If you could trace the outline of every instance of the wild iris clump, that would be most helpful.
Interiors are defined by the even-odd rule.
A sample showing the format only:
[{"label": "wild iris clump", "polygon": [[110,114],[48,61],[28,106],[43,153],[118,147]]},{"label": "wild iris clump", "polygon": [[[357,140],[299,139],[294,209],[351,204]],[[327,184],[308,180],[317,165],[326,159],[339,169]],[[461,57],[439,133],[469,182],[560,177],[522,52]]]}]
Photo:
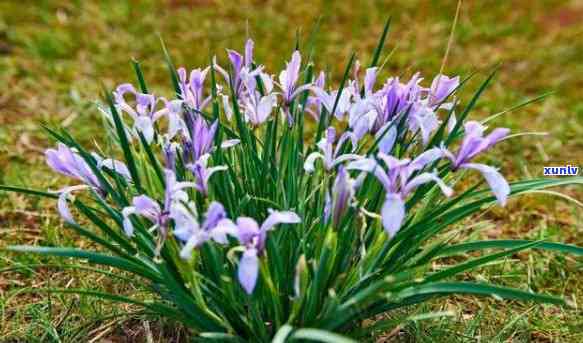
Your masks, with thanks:
[{"label": "wild iris clump", "polygon": [[[289,53],[284,69],[275,74],[254,57],[254,41],[246,41],[243,53],[229,49],[222,64],[214,57],[206,67],[194,69],[175,68],[166,53],[173,88],[166,97],[150,92],[139,64],[134,63],[138,84],[123,83],[105,94],[105,103],[99,108],[105,120],[107,149],[81,147],[66,130],[46,129],[59,143],[46,151],[46,161],[54,171],[70,178],[70,184],[55,193],[5,186],[1,189],[56,198],[59,213],[67,226],[99,247],[94,251],[65,247],[12,246],[13,251],[79,258],[134,274],[136,285],[151,294],[147,300],[83,289],[50,290],[77,293],[143,306],[150,313],[176,320],[192,330],[193,337],[210,340],[259,341],[305,339],[328,341],[348,340],[337,333],[363,340],[376,327],[363,327],[364,321],[379,314],[450,294],[470,294],[562,304],[564,299],[482,283],[456,281],[456,275],[531,247],[582,255],[582,248],[556,243],[520,240],[493,240],[452,243],[464,238],[458,231],[455,235],[447,229],[492,206],[504,206],[510,197],[553,186],[583,183],[583,178],[537,179],[508,183],[497,167],[479,162],[482,155],[512,136],[507,128],[493,128],[468,116],[494,75],[490,75],[465,105],[457,96],[466,80],[439,74],[426,82],[418,72],[409,78],[392,77],[381,79],[382,68],[377,66],[387,31],[387,26],[367,68],[351,57],[337,85],[297,48]],[[486,249],[499,249],[437,270],[431,267],[438,258]],[[460,182],[475,173],[475,184]]]}]

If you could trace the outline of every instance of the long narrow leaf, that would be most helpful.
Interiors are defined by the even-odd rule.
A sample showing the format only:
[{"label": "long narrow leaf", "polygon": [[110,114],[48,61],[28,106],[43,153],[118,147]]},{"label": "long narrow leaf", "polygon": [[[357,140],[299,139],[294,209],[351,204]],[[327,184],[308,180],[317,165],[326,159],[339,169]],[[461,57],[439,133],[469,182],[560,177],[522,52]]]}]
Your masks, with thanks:
[{"label": "long narrow leaf", "polygon": [[118,257],[106,255],[95,252],[71,248],[65,248],[43,247],[17,245],[15,246],[8,246],[5,250],[26,253],[32,253],[51,256],[66,257],[85,259],[92,263],[109,266],[133,273],[147,278],[153,281],[159,281],[159,276],[154,272],[126,259]]},{"label": "long narrow leaf", "polygon": [[[486,240],[482,241],[478,241],[462,243],[446,247],[440,251],[439,250],[438,256],[448,256],[467,253],[465,252],[488,249],[509,249],[533,242],[528,240]],[[547,250],[583,256],[583,248],[578,246],[554,242],[541,242],[537,245],[532,247],[532,249],[536,249]]]},{"label": "long narrow leaf", "polygon": [[424,295],[438,295],[463,294],[467,294],[498,297],[511,300],[532,301],[542,303],[549,303],[557,305],[566,305],[564,299],[546,295],[538,294],[511,288],[503,287],[487,284],[467,282],[444,282],[440,283],[433,283],[409,288],[397,294],[402,298]]}]

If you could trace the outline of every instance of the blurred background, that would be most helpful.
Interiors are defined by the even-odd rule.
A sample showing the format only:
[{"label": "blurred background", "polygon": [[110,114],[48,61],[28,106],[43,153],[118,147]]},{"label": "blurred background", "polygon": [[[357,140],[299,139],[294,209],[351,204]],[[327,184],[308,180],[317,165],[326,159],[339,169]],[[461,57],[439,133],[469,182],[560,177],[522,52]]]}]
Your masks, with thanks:
[{"label": "blurred background", "polygon": [[[4,0],[0,2],[0,184],[16,184],[36,188],[56,188],[60,184],[44,164],[43,149],[53,144],[42,132],[41,123],[69,128],[71,133],[89,145],[100,132],[100,118],[93,102],[99,99],[102,83],[111,88],[120,83],[136,81],[130,63],[133,57],[141,62],[148,84],[158,94],[171,95],[171,86],[158,38],[163,37],[176,65],[191,68],[205,66],[213,54],[225,60],[225,48],[242,49],[246,36],[254,39],[257,59],[275,74],[290,56],[298,35],[303,45],[319,17],[322,21],[316,39],[315,66],[340,78],[352,51],[366,65],[389,16],[393,19],[383,58],[389,56],[382,74],[409,77],[418,70],[426,77],[427,84],[440,69],[458,1],[224,1],[202,0],[135,1],[58,1]],[[483,118],[550,91],[555,93],[544,100],[501,116],[493,125],[510,127],[514,131],[548,132],[547,136],[523,136],[501,146],[489,157],[511,180],[542,176],[542,165],[583,164],[583,8],[583,1],[522,0],[504,1],[464,1],[445,70],[447,75],[478,73],[460,94],[463,105],[492,68],[501,64],[495,81],[479,103],[473,118]],[[58,286],[120,287],[116,285],[50,270],[0,273],[0,341],[44,337],[71,338],[77,327],[86,325],[81,337],[116,337],[117,332],[134,332],[139,338],[144,331],[141,321],[100,319],[129,309],[71,297],[54,299],[43,295],[18,295],[23,287],[45,287],[50,280]],[[437,309],[454,309],[458,315],[443,321],[431,321],[388,334],[388,339],[408,337],[428,341],[479,336],[495,340],[526,338],[536,340],[583,341],[583,320],[580,312],[522,304],[505,303],[469,297],[436,302]],[[485,226],[475,232],[476,237],[540,238],[583,245],[583,218],[581,208],[555,196],[543,195],[512,201],[506,209],[494,209],[481,218]],[[473,274],[474,278],[496,278],[498,282],[566,296],[583,303],[583,281],[580,263],[563,256],[537,253],[515,256],[520,263],[509,263]],[[53,207],[37,199],[11,194],[0,194],[0,247],[7,244],[83,245],[61,227]],[[26,262],[33,258],[0,254],[0,269]],[[564,193],[583,201],[582,188],[565,188]],[[154,328],[163,332],[162,323]]]}]

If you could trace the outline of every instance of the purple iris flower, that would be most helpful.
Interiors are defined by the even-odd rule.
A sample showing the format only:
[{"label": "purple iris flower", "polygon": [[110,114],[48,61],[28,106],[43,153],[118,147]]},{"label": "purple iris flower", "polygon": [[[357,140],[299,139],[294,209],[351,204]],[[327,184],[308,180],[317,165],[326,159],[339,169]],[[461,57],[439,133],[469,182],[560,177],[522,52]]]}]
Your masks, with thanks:
[{"label": "purple iris flower", "polygon": [[385,88],[384,101],[382,108],[382,117],[383,121],[387,121],[392,119],[392,118],[400,113],[405,109],[408,104],[407,102],[409,88],[406,85],[399,82],[399,78],[389,79]]},{"label": "purple iris flower", "polygon": [[388,79],[383,88],[372,97],[370,97],[371,105],[375,108],[377,115],[373,128],[373,132],[376,132],[383,126],[405,111],[409,106],[419,100],[422,90],[418,83],[422,80],[417,72],[407,84],[400,83],[399,78],[392,78]]},{"label": "purple iris flower", "polygon": [[277,102],[277,97],[273,94],[261,97],[251,97],[246,100],[245,110],[245,114],[247,119],[253,126],[257,126],[261,124],[266,121],[271,113]]},{"label": "purple iris flower", "polygon": [[[258,126],[267,120],[273,109],[277,103],[277,99],[276,94],[272,93],[273,89],[273,82],[270,76],[262,72],[260,68],[258,68],[250,73],[244,70],[241,76],[244,86],[244,96],[241,101],[241,106],[245,115],[246,120],[254,126]],[[257,85],[257,77],[261,80],[263,91],[263,96],[259,91]]]},{"label": "purple iris flower", "polygon": [[400,160],[380,152],[378,155],[379,159],[383,162],[387,169],[386,171],[382,165],[374,159],[368,158],[362,159],[348,163],[347,170],[358,170],[371,173],[377,178],[385,190],[386,196],[381,212],[383,226],[389,237],[394,237],[400,228],[404,220],[406,214],[405,205],[405,200],[408,195],[421,185],[430,182],[436,182],[444,194],[449,197],[454,191],[444,183],[435,172],[431,173],[427,172],[422,173],[412,178],[413,173],[422,169],[427,165],[437,160],[443,156],[442,151],[438,148],[433,148],[423,153],[413,160],[407,159]]},{"label": "purple iris flower", "polygon": [[187,167],[192,172],[195,177],[195,189],[205,196],[209,195],[208,194],[208,183],[211,176],[215,173],[219,171],[227,170],[227,166],[222,166],[208,167],[208,160],[211,156],[208,154],[203,154],[198,160],[198,161],[192,164],[188,164]]},{"label": "purple iris flower", "polygon": [[[99,195],[104,196],[106,192],[102,189],[97,177],[84,159],[73,149],[59,142],[57,149],[46,149],[45,154],[47,163],[54,171],[81,181],[85,184],[67,187],[58,191],[59,195],[58,202],[58,209],[61,216],[67,223],[75,223],[67,204],[67,199],[69,199],[72,192],[79,190],[90,188],[96,190]],[[105,168],[117,173],[127,180],[131,180],[130,174],[126,166],[123,162],[112,159],[103,159],[98,155],[94,153],[93,156],[97,163],[97,168]]]},{"label": "purple iris flower", "polygon": [[77,179],[94,188],[100,188],[100,183],[90,167],[82,157],[74,150],[62,143],[58,143],[57,149],[47,149],[45,153],[47,164],[54,170],[64,175]]},{"label": "purple iris flower", "polygon": [[235,94],[238,95],[240,94],[241,86],[241,82],[240,75],[244,65],[243,63],[244,57],[236,51],[232,50],[228,50],[228,57],[232,65],[233,69],[233,86],[235,90]]},{"label": "purple iris flower", "polygon": [[378,68],[376,67],[372,67],[374,68],[368,68],[366,71],[364,82],[364,91],[365,97],[369,97],[373,95],[374,91],[373,89],[376,82],[377,76],[377,72]]},{"label": "purple iris flower", "polygon": [[[358,61],[355,64],[354,73],[354,79],[349,82],[349,87],[350,92],[356,101],[361,100],[368,99],[374,95],[374,86],[376,82],[377,78],[378,67],[367,68],[365,73],[364,82],[361,86],[359,79],[360,64]],[[363,97],[361,93],[362,89],[365,92]]]},{"label": "purple iris flower", "polygon": [[[161,98],[156,98],[153,94],[138,93],[131,84],[123,84],[118,86],[114,92],[115,105],[119,110],[128,114],[133,120],[133,130],[141,132],[148,143],[152,143],[154,136],[154,123],[163,116],[167,114],[168,110],[166,106],[159,108],[159,103],[167,103],[165,99]],[[135,107],[130,106],[125,99],[125,95],[128,93],[133,94],[136,102]]]},{"label": "purple iris flower", "polygon": [[169,142],[170,141],[164,143],[163,149],[163,153],[165,168],[174,172],[176,172],[176,160],[178,148],[179,147],[177,143]]},{"label": "purple iris flower", "polygon": [[173,205],[179,203],[188,201],[188,196],[183,189],[196,187],[196,184],[191,182],[177,182],[176,176],[172,170],[164,169],[165,177],[165,191],[163,204],[162,206],[155,200],[146,195],[142,195],[134,197],[132,202],[132,206],[125,207],[122,211],[123,217],[123,225],[126,235],[130,237],[133,236],[134,228],[130,218],[131,214],[139,215],[148,219],[153,225],[149,230],[159,229],[163,237],[165,237],[170,217],[170,212]]},{"label": "purple iris flower", "polygon": [[360,141],[364,135],[371,131],[373,127],[376,120],[377,114],[375,110],[371,104],[371,100],[368,98],[357,99],[357,101],[351,105],[349,109],[348,122],[349,127],[351,128],[355,136],[357,141]]},{"label": "purple iris flower", "polygon": [[419,103],[414,103],[411,108],[410,113],[408,119],[408,126],[411,132],[420,132],[422,140],[424,146],[428,144],[431,135],[434,131],[438,129],[440,122],[437,116],[433,110],[429,107],[423,104]]},{"label": "purple iris flower", "polygon": [[179,255],[184,259],[189,259],[192,255],[193,249],[198,248],[207,241],[212,240],[220,244],[228,244],[227,234],[230,233],[217,227],[217,223],[226,218],[226,213],[222,204],[214,201],[209,206],[201,224],[198,220],[194,203],[178,203],[171,207],[170,216],[174,222],[174,229],[173,234],[180,240],[185,243]]},{"label": "purple iris flower", "polygon": [[243,84],[242,75],[243,73],[252,71],[253,53],[254,42],[250,39],[248,39],[245,45],[245,51],[244,56],[233,50],[227,50],[228,57],[232,66],[232,76],[215,62],[214,61],[215,69],[222,74],[226,82],[230,84],[233,87],[236,97],[239,98],[243,89]]},{"label": "purple iris flower", "polygon": [[57,149],[47,149],[45,153],[47,164],[54,170],[62,174],[76,179],[81,181],[86,184],[81,185],[66,187],[58,191],[59,195],[57,206],[61,216],[67,223],[75,223],[67,204],[67,200],[70,196],[72,192],[83,189],[92,188],[99,191],[98,193],[104,193],[101,189],[99,181],[87,163],[76,151],[59,142]]},{"label": "purple iris flower", "polygon": [[[359,141],[362,137],[373,129],[377,121],[378,113],[380,107],[379,103],[381,98],[381,91],[375,93],[374,86],[376,82],[378,67],[368,68],[366,71],[363,85],[361,87],[358,77],[358,71],[360,67],[359,65],[355,67],[355,79],[351,81],[350,85],[348,88],[354,102],[348,104],[348,122],[350,127]],[[361,93],[361,89],[364,90],[364,97]],[[380,128],[376,128],[376,133]]]},{"label": "purple iris flower", "polygon": [[207,106],[211,99],[211,96],[203,97],[204,82],[209,69],[208,67],[202,70],[200,68],[192,70],[188,80],[186,74],[186,70],[183,68],[179,68],[177,72],[179,79],[179,85],[181,92],[181,96],[184,102],[192,108],[198,111],[202,111]]},{"label": "purple iris flower", "polygon": [[[218,120],[209,125],[205,119],[199,114],[194,114],[190,113],[185,116],[185,124],[188,129],[184,137],[182,144],[182,152],[185,163],[195,163],[200,160],[203,155],[212,153],[215,149],[215,136],[218,126]],[[221,142],[220,147],[222,149],[227,149],[237,145],[240,141],[237,139],[231,139]]]},{"label": "purple iris flower", "polygon": [[375,139],[378,139],[378,151],[386,154],[390,154],[394,145],[396,141],[398,132],[395,125],[391,125],[394,123],[386,123],[375,135]]},{"label": "purple iris flower", "polygon": [[97,160],[97,167],[100,169],[105,169],[109,170],[118,174],[127,180],[131,180],[131,176],[129,171],[126,165],[122,162],[118,160],[112,159],[103,159],[94,153],[93,157]]},{"label": "purple iris flower", "polygon": [[[321,113],[322,106],[322,102],[319,96],[313,95],[309,95],[307,101],[308,108],[307,111],[315,120],[319,121]],[[318,76],[314,83],[314,88],[324,89],[325,83],[325,79],[326,75],[322,70]]]},{"label": "purple iris flower", "polygon": [[511,189],[504,178],[495,168],[482,164],[470,163],[471,160],[480,153],[485,151],[507,136],[510,130],[506,128],[496,128],[488,135],[484,137],[484,132],[486,128],[478,122],[474,121],[470,121],[464,124],[464,129],[465,135],[456,156],[442,146],[442,152],[452,163],[452,168],[454,171],[458,169],[473,169],[479,171],[484,177],[497,199],[499,204],[504,206]]},{"label": "purple iris flower", "polygon": [[184,143],[184,155],[185,161],[197,162],[202,155],[209,153],[213,150],[215,136],[218,125],[218,121],[213,122],[210,126],[203,117],[199,114],[190,113],[185,116],[186,127],[188,128],[188,137],[185,138]]},{"label": "purple iris flower", "polygon": [[244,248],[244,252],[239,262],[238,273],[238,279],[241,285],[247,294],[251,294],[255,288],[259,272],[259,258],[264,252],[267,235],[267,232],[273,229],[279,224],[293,224],[302,222],[296,213],[288,211],[270,211],[270,213],[261,226],[252,218],[248,217],[239,217],[235,223],[228,219],[221,220],[214,229],[222,233],[227,233],[237,238],[239,242]]},{"label": "purple iris flower", "polygon": [[289,106],[294,98],[311,87],[311,84],[306,84],[298,87],[297,85],[299,78],[301,63],[301,57],[300,52],[296,50],[293,53],[291,59],[287,64],[285,69],[281,71],[278,78],[279,82],[278,85],[282,92],[282,96],[284,103],[284,110],[287,115],[289,124],[293,124],[293,119],[291,114],[289,111]]},{"label": "purple iris flower", "polygon": [[[324,163],[324,167],[326,171],[330,171],[338,165],[344,162],[363,158],[359,155],[350,153],[346,154],[341,154],[341,150],[345,142],[349,139],[354,138],[351,132],[346,132],[339,138],[335,150],[333,146],[336,140],[336,131],[333,127],[329,127],[326,132],[326,137],[316,144],[322,152],[312,152],[306,159],[304,163],[304,170],[309,173],[312,173],[315,169],[315,161],[318,159],[322,159]],[[352,144],[352,151],[355,151],[356,147],[356,143],[353,139]]]},{"label": "purple iris flower", "polygon": [[485,126],[475,121],[470,121],[464,124],[464,129],[465,135],[457,155],[455,159],[452,159],[454,169],[461,167],[461,165],[468,162],[478,154],[487,150],[507,136],[510,130],[506,128],[497,128],[484,138]]},{"label": "purple iris flower", "polygon": [[435,106],[443,101],[459,86],[460,82],[459,76],[453,77],[451,78],[445,75],[440,74],[435,77],[432,82],[429,92],[429,106]]},{"label": "purple iris flower", "polygon": [[[350,108],[351,104],[352,93],[348,87],[343,89],[337,104],[336,109],[334,109],[334,106],[339,90],[335,90],[328,92],[321,88],[317,87],[311,87],[311,89],[319,100],[321,105],[325,108],[327,112],[335,116],[338,120],[342,120]],[[334,113],[331,112],[334,110]]]},{"label": "purple iris flower", "polygon": [[350,177],[345,168],[341,166],[338,171],[336,178],[332,187],[332,192],[327,194],[326,199],[326,203],[324,211],[326,220],[332,219],[332,224],[335,228],[341,223],[340,221],[347,211],[354,196],[354,191],[355,187],[354,182]]},{"label": "purple iris flower", "polygon": [[173,139],[176,135],[180,133],[186,135],[187,129],[184,119],[183,121],[184,111],[184,101],[176,99],[175,100],[167,101],[162,98],[166,105],[166,109],[162,112],[168,117],[168,133],[163,137],[167,140]]},{"label": "purple iris flower", "polygon": [[283,92],[282,96],[286,104],[289,104],[295,96],[297,96],[296,88],[296,84],[299,78],[299,74],[301,63],[301,57],[300,52],[296,50],[293,53],[291,59],[287,64],[286,69],[282,70],[279,75],[279,86]]}]

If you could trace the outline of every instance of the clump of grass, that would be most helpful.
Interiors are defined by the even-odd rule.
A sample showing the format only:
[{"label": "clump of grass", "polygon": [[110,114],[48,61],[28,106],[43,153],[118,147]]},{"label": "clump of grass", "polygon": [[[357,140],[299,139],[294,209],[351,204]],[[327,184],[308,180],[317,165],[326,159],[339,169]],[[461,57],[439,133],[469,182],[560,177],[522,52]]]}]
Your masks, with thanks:
[{"label": "clump of grass", "polygon": [[[301,62],[312,51],[309,45],[302,54],[297,43],[286,67],[274,78],[253,56],[254,42],[247,41],[244,54],[228,50],[229,67],[223,67],[213,59],[208,67],[191,71],[176,69],[166,52],[173,94],[169,100],[152,94],[137,62],[133,63],[138,85],[122,84],[113,92],[105,91],[104,119],[106,144],[87,151],[67,130],[45,128],[60,144],[46,152],[47,162],[52,169],[81,182],[53,193],[7,186],[1,189],[56,199],[59,211],[68,227],[101,248],[13,246],[8,250],[88,260],[133,275],[122,279],[150,296],[146,300],[89,289],[47,288],[46,292],[83,294],[106,300],[131,304],[151,313],[181,323],[200,339],[282,341],[286,339],[336,341],[365,338],[389,324],[383,320],[362,326],[379,315],[450,294],[467,294],[566,305],[561,298],[485,283],[451,281],[454,276],[531,248],[581,255],[583,250],[577,246],[534,240],[488,240],[451,243],[457,232],[445,232],[449,227],[496,204],[505,205],[507,198],[561,185],[581,185],[583,178],[537,179],[508,183],[495,168],[471,160],[508,137],[508,129],[498,128],[486,133],[483,123],[468,120],[469,114],[495,74],[490,74],[464,107],[455,96],[466,81],[438,74],[427,88],[417,74],[406,83],[391,77],[380,87],[375,87],[381,54],[388,29],[388,22],[367,69],[362,73],[354,54],[346,65],[338,87],[326,87],[326,74],[315,72],[313,61]],[[502,250],[435,269],[432,265],[443,258],[488,249]],[[471,171],[481,173],[490,189],[483,189],[482,182],[464,186],[463,177]],[[419,314],[413,321],[441,316],[446,312]],[[95,269],[96,273],[119,279],[121,275]]]}]

